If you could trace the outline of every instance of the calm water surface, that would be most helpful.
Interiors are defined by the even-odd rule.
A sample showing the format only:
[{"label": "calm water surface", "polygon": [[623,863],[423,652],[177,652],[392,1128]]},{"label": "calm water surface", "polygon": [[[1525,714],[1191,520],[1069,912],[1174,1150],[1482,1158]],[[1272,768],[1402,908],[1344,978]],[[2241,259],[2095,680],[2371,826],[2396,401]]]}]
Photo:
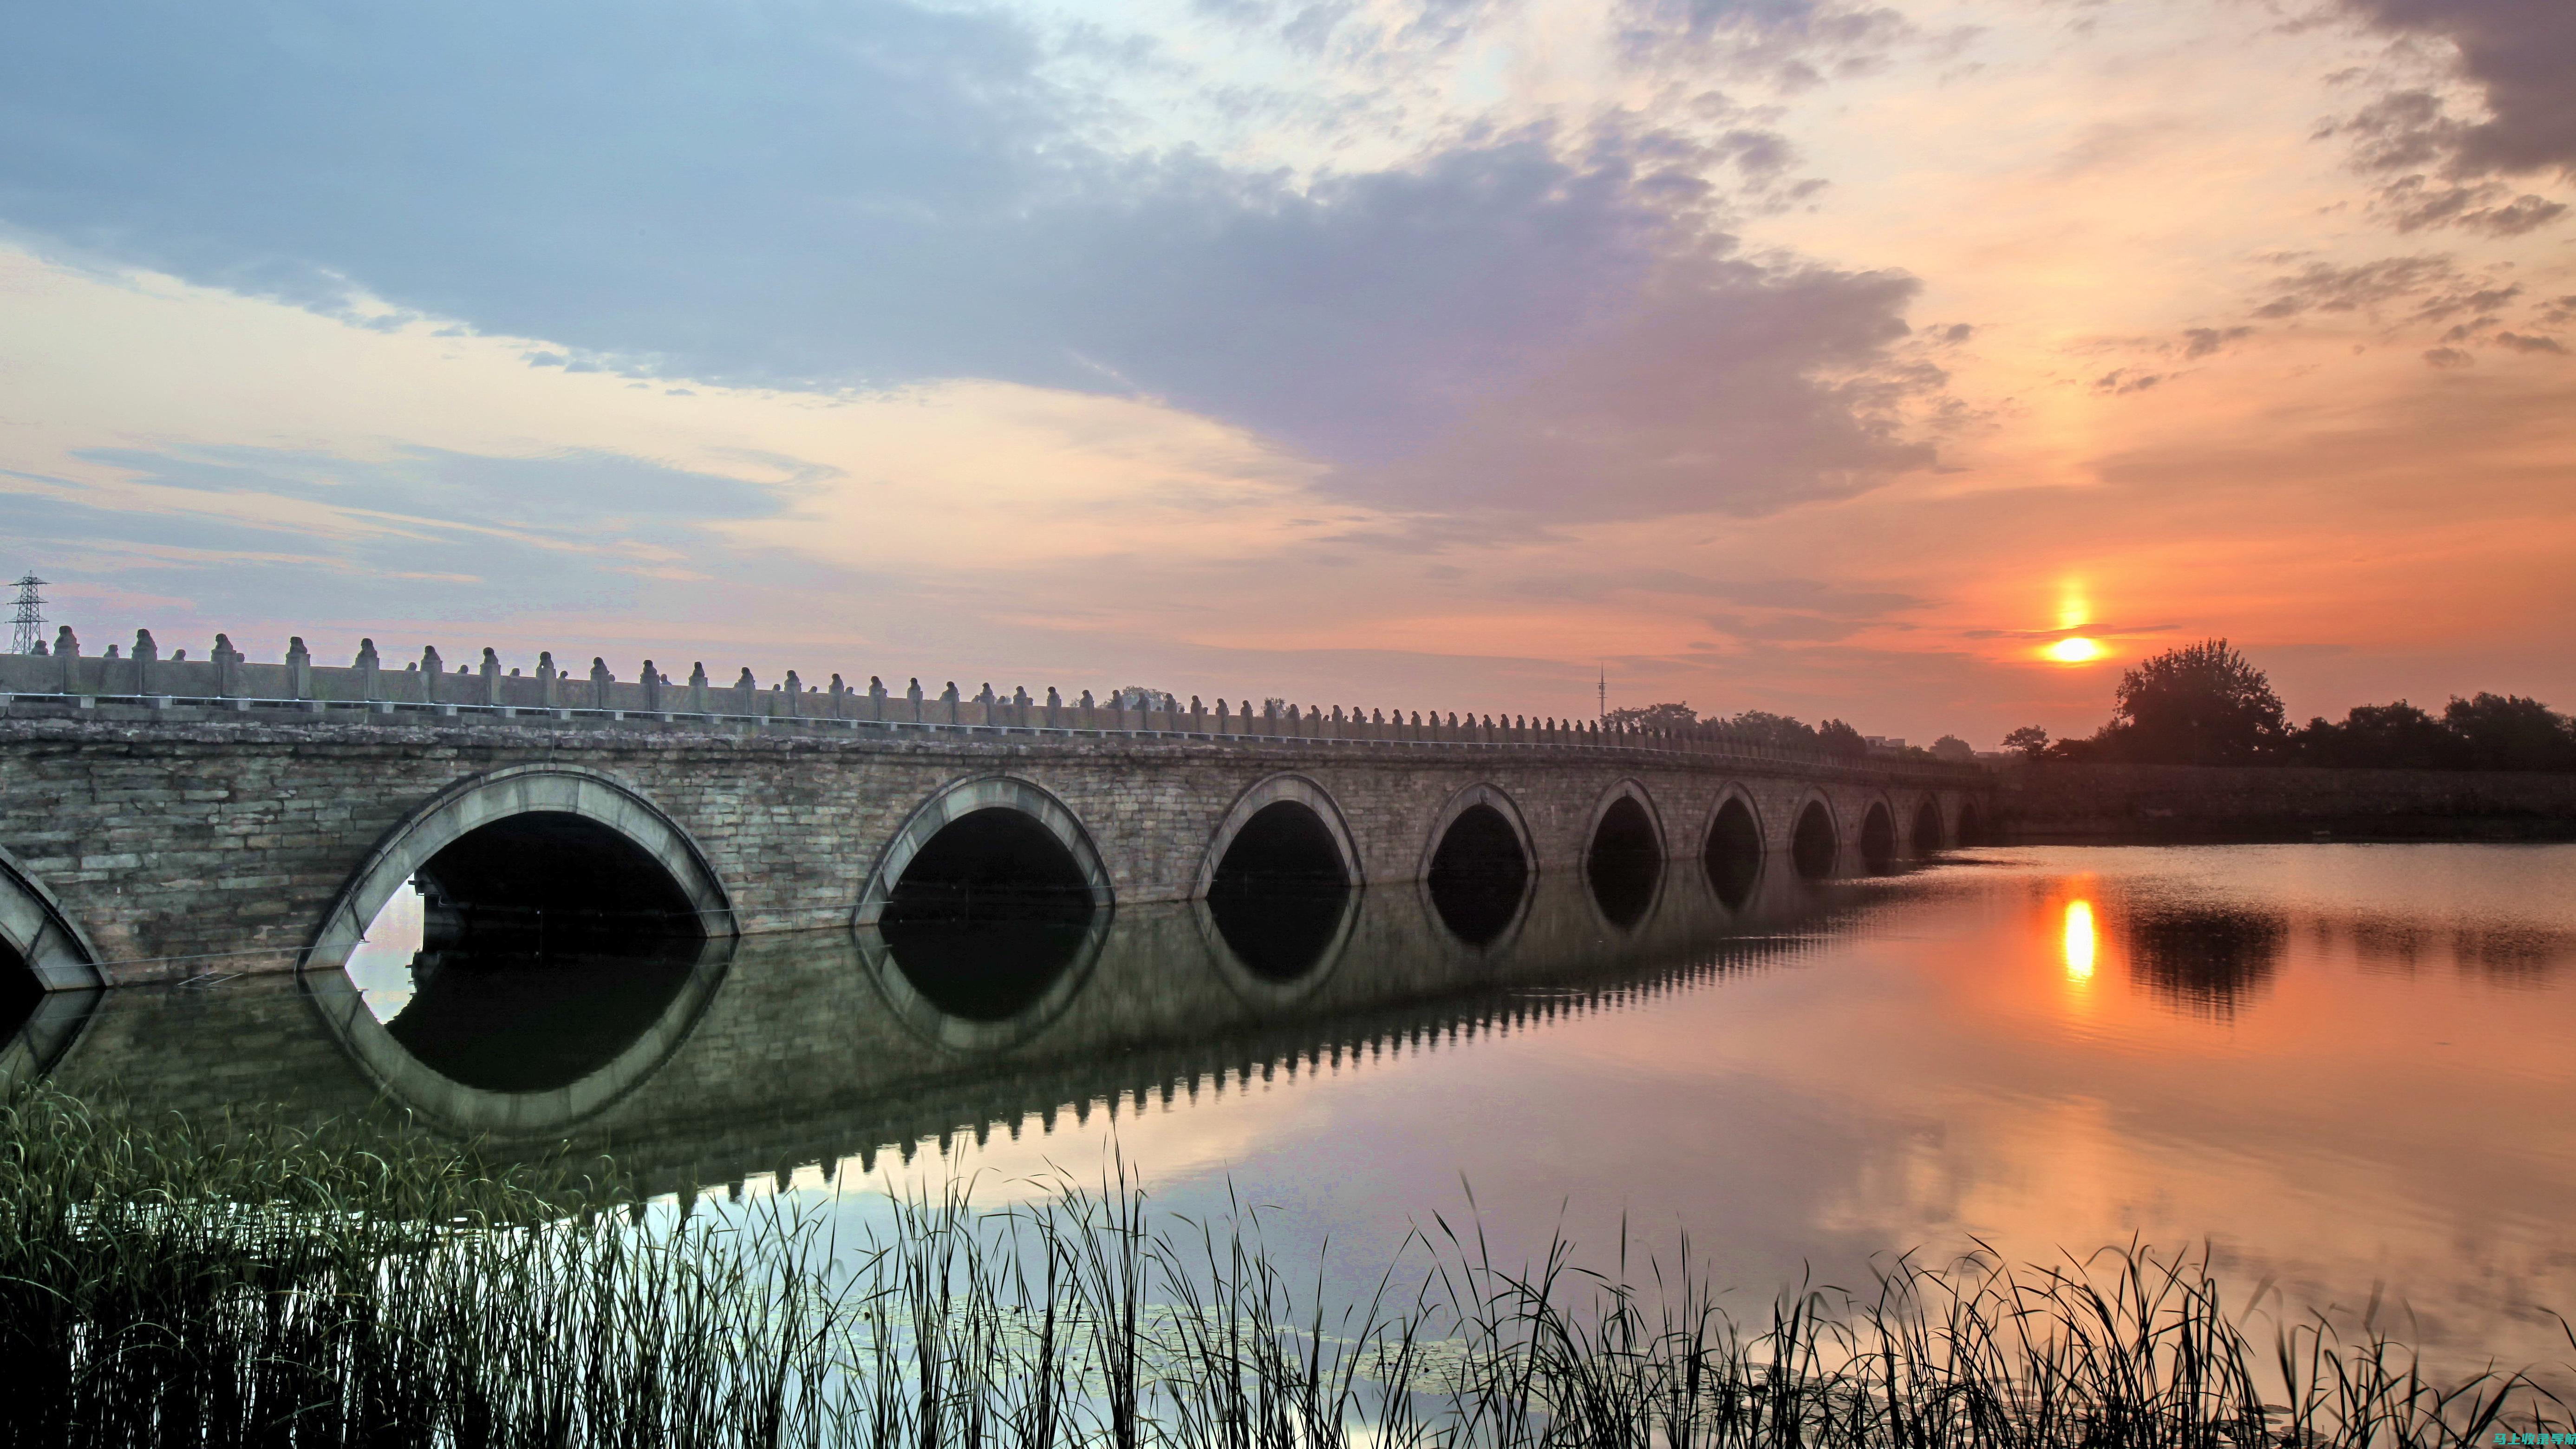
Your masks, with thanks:
[{"label": "calm water surface", "polygon": [[381,1096],[452,1127],[534,1144],[570,1137],[616,1149],[653,1193],[792,1194],[857,1223],[877,1211],[860,1189],[973,1176],[979,1198],[1004,1203],[1059,1170],[1096,1182],[1112,1138],[1167,1210],[1198,1215],[1235,1198],[1264,1205],[1268,1241],[1290,1253],[1329,1248],[1347,1286],[1369,1282],[1414,1226],[1467,1205],[1507,1254],[1566,1231],[1607,1264],[1622,1230],[1667,1256],[1678,1239],[1751,1306],[1804,1277],[1855,1285],[1895,1252],[1939,1260],[1981,1241],[2025,1261],[2132,1241],[2208,1252],[2239,1298],[2268,1282],[2289,1308],[2381,1305],[2381,1324],[2444,1355],[2562,1363],[2576,1356],[2549,1310],[2576,1302],[2576,846],[2308,845],[1979,850],[1900,875],[1814,887],[1769,871],[1731,908],[1695,865],[1621,892],[1575,875],[1543,877],[1525,899],[1472,902],[1462,934],[1423,889],[1322,893],[1308,903],[1136,908],[1019,936],[990,952],[953,933],[767,938],[642,961],[375,954],[343,981],[111,996],[57,1054],[56,1076],[82,1091],[114,1081],[180,1105],[251,1098],[346,1114]]}]

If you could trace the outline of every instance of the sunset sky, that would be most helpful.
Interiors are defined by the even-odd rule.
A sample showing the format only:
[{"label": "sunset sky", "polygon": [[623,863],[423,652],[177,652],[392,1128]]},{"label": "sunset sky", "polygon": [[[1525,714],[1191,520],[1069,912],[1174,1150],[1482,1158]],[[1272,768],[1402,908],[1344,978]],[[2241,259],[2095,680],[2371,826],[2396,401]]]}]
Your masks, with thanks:
[{"label": "sunset sky", "polygon": [[[220,629],[257,659],[299,633],[330,663],[357,647],[638,662],[1076,690],[1134,683],[1237,699],[1588,716],[1603,667],[1613,702],[1769,709],[1911,738],[2093,728],[2124,662],[2222,634],[2268,669],[2295,716],[2496,688],[2576,709],[2576,12],[2569,0],[1863,0],[1132,1],[1124,4],[223,5],[13,6],[0,38],[0,569],[36,572],[91,652],[143,628],[195,657]],[[2090,663],[2042,654],[2068,634],[2100,641]]]}]

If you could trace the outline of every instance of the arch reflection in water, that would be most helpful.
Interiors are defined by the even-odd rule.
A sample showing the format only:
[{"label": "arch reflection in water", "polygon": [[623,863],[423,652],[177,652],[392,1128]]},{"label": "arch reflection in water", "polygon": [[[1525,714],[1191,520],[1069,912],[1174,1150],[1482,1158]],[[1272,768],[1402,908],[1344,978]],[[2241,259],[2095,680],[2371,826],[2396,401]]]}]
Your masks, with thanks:
[{"label": "arch reflection in water", "polygon": [[1222,942],[1254,977],[1272,983],[1292,983],[1322,968],[1346,932],[1354,890],[1331,829],[1310,805],[1294,800],[1279,800],[1262,807],[1242,825],[1217,866],[1207,897],[1207,909]]},{"label": "arch reflection in water", "polygon": [[77,1037],[103,993],[95,988],[47,991],[37,972],[8,940],[0,938],[0,1087],[47,1073]]},{"label": "arch reflection in water", "polygon": [[1731,911],[1741,911],[1750,899],[1763,870],[1764,848],[1758,823],[1742,797],[1731,797],[1723,804],[1712,822],[1703,853],[1703,868],[1708,882],[1721,903]]},{"label": "arch reflection in water", "polygon": [[1493,805],[1478,803],[1459,813],[1447,828],[1435,852],[1427,879],[1428,894],[1443,924],[1460,942],[1482,949],[1502,938],[1518,917],[1528,891],[1529,861],[1510,822]]},{"label": "arch reflection in water", "polygon": [[[601,1110],[647,1078],[684,1040],[721,977],[733,943],[731,936],[687,936],[624,912],[583,912],[556,897],[542,936],[533,916],[447,909],[436,884],[416,877],[389,898],[341,970],[308,973],[304,986],[344,1046],[389,1095],[451,1128],[518,1136],[559,1131]],[[624,919],[623,932],[602,924]]]},{"label": "arch reflection in water", "polygon": [[1604,811],[1588,847],[1585,860],[1586,879],[1594,902],[1611,925],[1624,930],[1635,927],[1653,906],[1661,881],[1664,863],[1659,833],[1640,800],[1623,794]]}]

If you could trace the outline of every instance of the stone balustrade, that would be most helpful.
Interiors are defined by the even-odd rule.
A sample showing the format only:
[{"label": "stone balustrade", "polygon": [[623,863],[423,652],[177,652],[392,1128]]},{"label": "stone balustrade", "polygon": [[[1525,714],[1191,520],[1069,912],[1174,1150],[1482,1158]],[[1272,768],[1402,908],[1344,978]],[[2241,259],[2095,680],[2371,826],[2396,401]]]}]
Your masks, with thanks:
[{"label": "stone balustrade", "polygon": [[[747,667],[730,683],[716,684],[698,662],[680,680],[649,658],[624,679],[599,656],[577,670],[541,652],[532,671],[506,667],[491,647],[451,670],[434,645],[402,664],[388,663],[369,638],[345,667],[316,664],[300,636],[291,640],[280,663],[253,662],[222,633],[203,659],[163,655],[148,629],[138,631],[131,647],[87,655],[67,625],[45,654],[0,656],[0,699],[49,700],[81,711],[108,704],[318,713],[471,715],[494,720],[655,722],[667,726],[925,729],[1176,736],[1212,740],[1615,748],[1749,759],[1833,762],[1828,752],[1750,738],[1712,722],[1681,731],[1654,731],[1551,718],[1359,707],[1231,704],[1225,698],[1166,709],[1125,707],[1084,690],[1070,701],[1049,686],[1040,697],[1017,687],[1004,696],[985,683],[970,697],[951,680],[933,694],[915,677],[897,691],[872,675],[862,688],[833,673],[826,684],[809,684],[794,670],[764,687]],[[1915,760],[1914,769],[1978,774],[1978,767]]]}]

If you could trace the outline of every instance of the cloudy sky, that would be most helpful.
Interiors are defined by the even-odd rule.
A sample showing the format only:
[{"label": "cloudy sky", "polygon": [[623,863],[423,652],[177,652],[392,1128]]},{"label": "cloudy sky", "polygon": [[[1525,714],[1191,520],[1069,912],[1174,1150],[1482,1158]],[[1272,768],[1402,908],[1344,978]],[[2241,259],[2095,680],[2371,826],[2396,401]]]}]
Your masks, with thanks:
[{"label": "cloudy sky", "polygon": [[[1770,709],[1918,738],[2098,724],[2123,660],[2223,634],[2267,666],[2297,715],[2492,687],[2576,706],[2576,18],[2567,0],[1274,0],[346,5],[128,0],[8,10],[0,42],[0,569],[35,569],[92,651],[143,626],[195,655],[221,630],[259,659],[300,633],[327,659],[357,646],[657,662],[1075,690],[1123,684],[1367,706],[1587,715],[1604,666],[1614,702]],[[2104,643],[2094,664],[2041,657],[2068,630]]]}]

